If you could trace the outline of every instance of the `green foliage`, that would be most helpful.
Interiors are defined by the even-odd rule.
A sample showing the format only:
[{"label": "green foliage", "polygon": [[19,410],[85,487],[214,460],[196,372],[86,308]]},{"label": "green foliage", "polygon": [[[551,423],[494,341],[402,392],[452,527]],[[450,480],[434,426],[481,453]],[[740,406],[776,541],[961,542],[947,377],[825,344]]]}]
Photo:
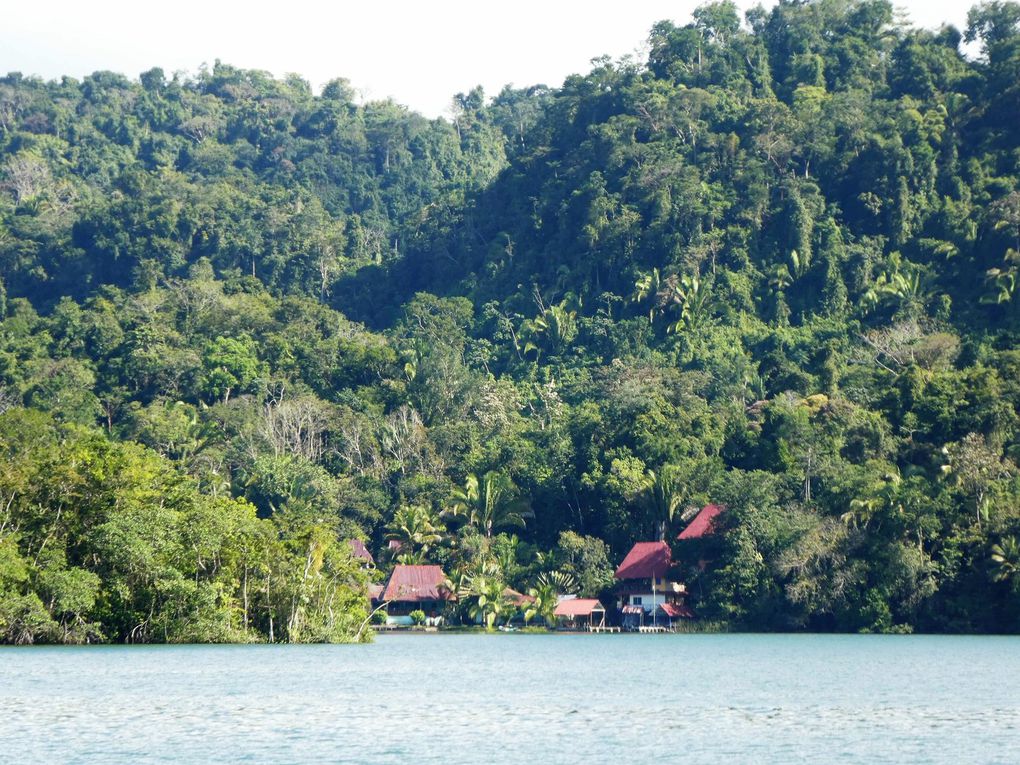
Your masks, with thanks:
[{"label": "green foliage", "polygon": [[513,483],[505,474],[490,471],[480,478],[472,473],[468,475],[463,486],[454,489],[448,512],[449,517],[465,523],[491,539],[496,529],[510,527],[523,528],[527,525],[525,519],[535,516],[526,500],[516,495],[516,488]]},{"label": "green foliage", "polygon": [[579,588],[577,583],[572,575],[561,571],[544,572],[538,576],[533,587],[529,589],[528,593],[533,599],[529,606],[525,609],[524,616],[526,622],[530,622],[537,617],[541,619],[543,624],[548,628],[553,628],[556,623],[555,610],[561,595],[576,595]]},{"label": "green foliage", "polygon": [[582,536],[570,531],[565,531],[560,534],[558,545],[555,552],[559,565],[559,569],[565,577],[570,577],[559,582],[566,592],[573,588],[569,586],[575,581],[579,596],[584,597],[597,597],[612,585],[614,568],[609,561],[609,551],[607,545],[600,539],[588,536]]},{"label": "green foliage", "polygon": [[458,592],[458,598],[468,603],[468,614],[472,620],[485,624],[486,630],[492,630],[498,621],[508,622],[516,609],[506,591],[506,584],[499,567],[485,562],[475,571],[468,574]]},{"label": "green foliage", "polygon": [[503,590],[530,587],[535,600],[524,616],[548,620],[558,594],[605,595],[616,563],[635,541],[674,537],[705,502],[727,505],[716,535],[673,550],[697,613],[731,626],[758,629],[1004,631],[1020,629],[1013,542],[1020,531],[1020,362],[1017,358],[1020,185],[1016,124],[1020,45],[1015,2],[984,2],[970,11],[966,30],[922,31],[897,22],[885,1],[809,0],[739,14],[733,2],[706,3],[686,25],[663,22],[651,29],[647,62],[599,60],[558,87],[506,88],[490,101],[480,89],[456,95],[450,120],[427,120],[387,100],[356,104],[351,84],[335,79],[316,97],[306,82],[218,64],[191,77],[148,71],[136,82],[108,73],[50,83],[14,74],[0,79],[0,641],[17,642],[248,640],[347,640],[363,635],[368,605],[346,538],[401,544],[379,562],[439,563],[465,596],[462,612],[493,627],[517,613]]}]

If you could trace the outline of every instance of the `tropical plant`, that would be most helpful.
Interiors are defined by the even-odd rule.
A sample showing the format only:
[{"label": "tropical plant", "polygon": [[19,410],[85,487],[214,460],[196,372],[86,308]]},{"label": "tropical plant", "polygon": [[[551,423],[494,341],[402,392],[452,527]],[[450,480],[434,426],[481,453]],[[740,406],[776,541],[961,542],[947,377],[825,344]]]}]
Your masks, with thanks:
[{"label": "tropical plant", "polygon": [[671,527],[687,497],[686,484],[681,480],[677,470],[669,466],[664,466],[659,471],[648,469],[645,475],[645,488],[640,496],[660,536],[664,536],[667,530]]},{"label": "tropical plant", "polygon": [[538,354],[544,347],[550,354],[557,355],[563,352],[577,335],[577,312],[567,308],[565,304],[549,306],[536,318],[523,324],[521,335],[526,339],[524,347],[524,354]]},{"label": "tropical plant", "polygon": [[925,306],[930,302],[933,292],[931,281],[919,268],[901,259],[898,253],[893,253],[890,257],[889,267],[876,278],[862,297],[862,306],[866,314],[883,305],[892,305],[900,315],[911,318],[923,315]]},{"label": "tropical plant", "polygon": [[990,558],[992,563],[991,575],[992,581],[1009,583],[1015,591],[1020,591],[1020,542],[1016,537],[1008,536],[1002,538],[999,543],[992,545]]},{"label": "tropical plant", "polygon": [[508,621],[517,610],[506,591],[507,587],[499,567],[491,563],[484,563],[474,572],[467,575],[458,590],[458,597],[463,601],[468,602],[468,613],[473,620],[482,622],[490,631],[501,617]]},{"label": "tropical plant", "polygon": [[695,276],[684,276],[679,281],[672,284],[669,295],[669,304],[679,311],[679,318],[667,328],[670,333],[679,333],[685,331],[694,331],[700,327],[707,315],[710,303],[710,298],[708,292],[699,278]]},{"label": "tropical plant", "polygon": [[641,275],[636,281],[630,299],[634,303],[649,303],[648,318],[650,323],[654,322],[654,317],[658,309],[658,296],[662,288],[662,279],[658,268],[653,268],[651,272]]},{"label": "tropical plant", "polygon": [[450,504],[445,512],[447,517],[474,527],[487,538],[491,538],[497,529],[510,527],[523,528],[526,524],[525,519],[534,517],[529,502],[517,494],[517,489],[509,477],[500,472],[490,471],[480,479],[474,474],[468,475],[463,486],[454,489]]},{"label": "tropical plant", "polygon": [[419,563],[426,559],[429,552],[442,540],[446,529],[433,510],[425,505],[403,505],[395,512],[392,520],[387,528],[386,538],[400,543],[400,555],[403,563]]},{"label": "tropical plant", "polygon": [[572,575],[559,571],[552,571],[540,574],[531,588],[527,592],[534,600],[525,610],[524,615],[525,621],[529,622],[536,617],[540,617],[546,626],[552,628],[555,624],[554,612],[559,601],[561,595],[577,594],[578,589],[577,582]]}]

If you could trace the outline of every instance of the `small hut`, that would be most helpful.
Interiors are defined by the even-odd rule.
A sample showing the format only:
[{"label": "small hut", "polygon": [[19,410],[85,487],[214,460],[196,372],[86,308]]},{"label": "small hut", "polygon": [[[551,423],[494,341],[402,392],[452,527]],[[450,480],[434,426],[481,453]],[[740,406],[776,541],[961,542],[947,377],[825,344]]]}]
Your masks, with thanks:
[{"label": "small hut", "polygon": [[596,627],[605,628],[606,611],[598,599],[570,598],[561,600],[557,605],[553,613],[562,628],[573,630],[590,629]]},{"label": "small hut", "polygon": [[361,565],[366,568],[375,568],[375,559],[362,540],[356,538],[352,538],[347,541],[351,547],[352,557],[356,560],[361,561]]}]

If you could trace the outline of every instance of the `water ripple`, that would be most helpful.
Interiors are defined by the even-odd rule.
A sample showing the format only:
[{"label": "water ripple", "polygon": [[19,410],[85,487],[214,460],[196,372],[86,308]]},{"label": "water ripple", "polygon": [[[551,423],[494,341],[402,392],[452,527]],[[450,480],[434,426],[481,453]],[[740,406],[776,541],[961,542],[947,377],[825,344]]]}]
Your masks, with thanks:
[{"label": "water ripple", "polygon": [[308,762],[445,763],[488,761],[555,763],[664,760],[697,763],[816,761],[830,763],[1020,763],[1020,638],[973,638],[802,636],[395,636],[366,647],[305,646],[56,648],[0,649],[0,763]]}]

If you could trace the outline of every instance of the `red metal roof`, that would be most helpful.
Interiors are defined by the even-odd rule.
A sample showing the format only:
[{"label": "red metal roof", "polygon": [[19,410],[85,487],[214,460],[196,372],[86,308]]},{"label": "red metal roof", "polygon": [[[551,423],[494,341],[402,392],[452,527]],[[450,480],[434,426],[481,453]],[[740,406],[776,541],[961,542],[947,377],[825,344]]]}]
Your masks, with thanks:
[{"label": "red metal roof", "polygon": [[361,540],[354,538],[348,540],[352,550],[352,555],[356,558],[364,560],[370,564],[374,564],[374,559],[372,555]]},{"label": "red metal roof", "polygon": [[664,613],[673,618],[694,618],[694,613],[684,604],[662,603],[659,607]]},{"label": "red metal roof", "polygon": [[554,611],[554,615],[558,617],[566,617],[571,618],[581,616],[589,616],[594,612],[604,612],[605,610],[601,603],[596,599],[571,598],[562,600],[558,603]]},{"label": "red metal roof", "polygon": [[390,601],[415,602],[437,600],[455,600],[455,595],[442,586],[447,580],[441,567],[437,565],[401,565],[394,567],[383,596],[383,600]]},{"label": "red metal roof", "polygon": [[715,532],[714,523],[715,519],[724,511],[725,507],[713,504],[709,504],[704,507],[678,536],[679,540],[698,539]]},{"label": "red metal roof", "polygon": [[615,579],[641,579],[653,577],[664,577],[670,568],[671,562],[671,554],[669,545],[662,541],[657,542],[638,542],[633,547],[615,572]]}]

